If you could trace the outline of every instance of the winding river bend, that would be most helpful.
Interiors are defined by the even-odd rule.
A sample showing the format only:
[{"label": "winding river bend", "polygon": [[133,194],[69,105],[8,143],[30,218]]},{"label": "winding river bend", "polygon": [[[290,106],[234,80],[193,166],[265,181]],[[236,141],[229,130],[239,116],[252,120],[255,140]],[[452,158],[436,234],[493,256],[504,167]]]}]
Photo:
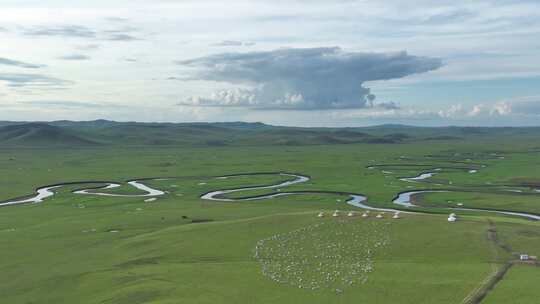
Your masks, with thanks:
[{"label": "winding river bend", "polygon": [[[41,203],[46,199],[55,195],[54,191],[62,187],[67,186],[90,184],[105,184],[105,186],[99,187],[92,187],[73,191],[74,194],[103,196],[118,197],[152,197],[164,195],[166,192],[156,189],[154,189],[144,184],[138,180],[132,180],[127,182],[127,184],[135,188],[144,192],[143,194],[119,194],[102,192],[98,192],[98,190],[107,190],[121,187],[121,184],[108,182],[74,182],[49,186],[41,187],[36,190],[36,195],[31,197],[19,198],[3,202],[0,202],[0,207],[13,205],[33,203]],[[158,180],[157,178],[149,180]]]},{"label": "winding river bend", "polygon": [[[417,207],[421,207],[416,205],[411,202],[411,197],[414,195],[426,193],[431,193],[452,192],[449,190],[423,190],[419,191],[410,191],[399,193],[397,197],[393,201],[393,203],[402,206],[406,208]],[[537,221],[540,220],[540,215],[518,212],[507,211],[486,209],[464,208],[454,207],[449,208],[443,208],[448,210],[457,211],[477,211],[493,213],[502,214],[511,216],[515,216]]]},{"label": "winding river bend", "polygon": [[[321,191],[301,191],[279,192],[275,192],[264,195],[233,199],[224,197],[227,194],[243,191],[265,189],[277,189],[292,185],[306,182],[310,180],[310,177],[298,174],[282,173],[276,173],[282,176],[294,177],[294,179],[272,185],[248,187],[223,190],[212,191],[202,195],[200,199],[226,202],[237,201],[249,201],[269,199],[281,196],[305,194],[324,194],[349,195],[349,199],[345,202],[349,205],[368,210],[386,212],[404,212],[401,210],[386,208],[373,207],[365,204],[367,197],[361,194],[345,192]],[[217,177],[221,179],[225,177]]]},{"label": "winding river bend", "polygon": [[[397,205],[407,208],[416,207],[421,207],[412,203],[412,196],[420,194],[431,193],[453,192],[453,190],[418,190],[401,192],[394,198],[392,202]],[[540,220],[540,215],[521,212],[475,208],[448,207],[450,208],[443,208],[454,211],[479,211],[520,217],[536,221]],[[407,182],[421,182],[434,176],[443,169],[437,168],[429,172],[424,172],[414,177],[410,177],[400,178],[399,180]],[[469,169],[465,168],[469,174],[475,174],[479,170],[471,168]],[[522,193],[522,190],[521,190],[510,189],[505,191]],[[540,192],[536,188],[535,192]],[[485,165],[481,166],[485,168]],[[374,166],[370,167],[374,169]]]},{"label": "winding river bend", "polygon": [[[304,183],[310,181],[310,177],[305,175],[289,173],[252,173],[250,174],[242,174],[216,177],[216,179],[224,179],[233,178],[238,176],[259,175],[268,175],[272,174],[291,178],[285,181],[270,185],[245,187],[211,191],[203,194],[199,197],[204,200],[228,202],[252,201],[269,199],[283,196],[307,194],[323,194],[346,195],[350,198],[345,202],[352,206],[368,210],[383,212],[393,212],[420,213],[421,211],[413,209],[420,206],[414,205],[411,201],[411,197],[417,194],[439,192],[449,192],[453,190],[419,190],[403,192],[399,193],[392,203],[399,207],[399,209],[375,207],[366,204],[367,196],[358,193],[331,191],[281,191],[281,189],[292,185]],[[35,196],[21,198],[0,202],[0,207],[32,203],[41,203],[46,199],[55,195],[55,190],[64,186],[68,186],[90,184],[102,184],[101,187],[90,187],[72,191],[73,194],[118,197],[139,197],[150,198],[165,195],[166,192],[145,185],[142,181],[165,180],[170,178],[149,178],[151,179],[130,180],[127,184],[143,192],[142,194],[121,194],[102,192],[98,192],[101,190],[108,190],[121,187],[121,183],[107,182],[77,182],[54,185],[37,188]],[[444,208],[453,211],[473,211],[494,213],[520,217],[531,220],[540,220],[540,215],[518,212],[504,211],[485,209],[461,208]],[[230,198],[225,195],[237,192],[262,189],[277,190],[268,194],[242,197],[243,198]],[[404,181],[417,182],[426,179],[437,173],[435,172],[426,172],[416,177],[400,179]],[[423,207],[425,211],[430,207]]]}]

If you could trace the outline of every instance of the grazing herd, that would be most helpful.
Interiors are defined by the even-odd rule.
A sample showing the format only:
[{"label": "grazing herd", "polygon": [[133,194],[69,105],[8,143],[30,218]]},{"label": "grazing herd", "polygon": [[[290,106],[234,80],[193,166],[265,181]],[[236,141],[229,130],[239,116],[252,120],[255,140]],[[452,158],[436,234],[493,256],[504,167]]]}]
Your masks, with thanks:
[{"label": "grazing herd", "polygon": [[277,234],[257,242],[254,255],[261,265],[263,274],[276,282],[293,286],[298,288],[311,290],[328,289],[340,294],[348,287],[366,282],[370,273],[374,270],[374,259],[376,254],[383,254],[382,249],[390,245],[390,231],[391,221],[353,221],[346,218],[340,218],[336,220],[327,220],[286,233]]}]

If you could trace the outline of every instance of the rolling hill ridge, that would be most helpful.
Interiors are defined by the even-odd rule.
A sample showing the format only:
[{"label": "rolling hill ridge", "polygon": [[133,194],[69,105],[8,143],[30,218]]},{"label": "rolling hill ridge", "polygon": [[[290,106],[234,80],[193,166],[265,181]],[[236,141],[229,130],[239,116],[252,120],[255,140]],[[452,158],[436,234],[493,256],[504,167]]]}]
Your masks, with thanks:
[{"label": "rolling hill ridge", "polygon": [[168,146],[210,147],[264,145],[281,145],[285,146],[306,145],[350,144],[360,143],[369,144],[396,144],[421,141],[428,142],[458,141],[466,138],[493,139],[502,136],[518,136],[524,138],[536,138],[540,128],[479,128],[445,127],[432,128],[394,125],[354,128],[308,128],[273,126],[260,123],[233,122],[213,123],[157,123],[117,122],[105,120],[78,122],[71,121],[37,122],[0,122],[0,146],[5,147],[53,147],[58,146],[81,147],[104,146],[145,146],[149,145]]}]

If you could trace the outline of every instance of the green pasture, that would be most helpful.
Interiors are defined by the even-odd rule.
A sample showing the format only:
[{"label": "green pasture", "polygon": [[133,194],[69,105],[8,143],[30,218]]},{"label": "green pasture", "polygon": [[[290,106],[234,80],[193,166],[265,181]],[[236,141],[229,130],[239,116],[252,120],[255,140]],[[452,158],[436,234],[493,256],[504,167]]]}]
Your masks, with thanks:
[{"label": "green pasture", "polygon": [[[240,202],[201,201],[200,194],[215,190],[275,184],[291,177],[265,174],[218,178],[223,175],[262,172],[287,172],[307,175],[312,178],[309,182],[286,187],[282,191],[339,191],[365,194],[371,206],[395,207],[390,201],[400,191],[437,188],[451,189],[457,192],[428,194],[418,198],[422,204],[444,207],[459,201],[466,207],[489,208],[540,213],[540,196],[531,191],[531,183],[540,178],[540,154],[534,151],[534,141],[517,141],[500,147],[496,142],[436,141],[425,144],[368,144],[289,146],[203,147],[143,147],[135,149],[116,147],[96,147],[53,149],[4,148],[0,150],[0,200],[29,195],[39,186],[67,182],[87,181],[120,182],[139,178],[164,177],[168,179],[143,182],[167,193],[153,202],[143,202],[147,198],[111,197],[72,194],[79,185],[60,188],[55,196],[41,203],[0,208],[0,294],[4,303],[168,303],[459,303],[466,303],[518,251],[540,256],[540,223],[517,218],[473,213],[462,214],[457,223],[447,223],[446,214],[402,214],[402,219],[376,219],[373,211],[369,219],[328,216],[332,210],[356,210],[345,203],[347,197],[333,194],[301,194],[258,201]],[[335,236],[357,230],[370,236],[371,223],[386,225],[389,242],[371,255],[373,268],[364,282],[341,288],[321,288],[313,290],[278,282],[263,274],[261,263],[254,255],[257,244],[262,240],[314,225],[325,223],[316,234],[330,244],[339,244],[345,253],[359,245],[356,238]],[[537,266],[515,265],[486,297],[483,303],[531,303],[540,296],[530,283],[540,272]],[[376,164],[427,164],[435,168],[443,166],[477,166],[479,171],[473,175],[464,170],[444,170],[428,183],[408,183],[399,181],[400,177],[417,175],[428,170],[423,167],[410,167],[387,174],[366,167]],[[304,256],[310,240],[288,243],[294,253]],[[230,198],[264,194],[275,190],[246,191],[229,194]],[[137,195],[137,190],[125,185],[110,192]],[[516,187],[528,192],[520,194],[500,191],[506,187]],[[500,244],[489,238],[489,229],[496,229]],[[307,263],[322,263],[322,270],[333,260],[314,260]],[[337,258],[334,263],[351,263],[351,259]],[[279,258],[270,256],[270,263],[280,263]],[[322,210],[328,215],[323,218],[316,217]],[[504,243],[512,252],[502,249]]]}]

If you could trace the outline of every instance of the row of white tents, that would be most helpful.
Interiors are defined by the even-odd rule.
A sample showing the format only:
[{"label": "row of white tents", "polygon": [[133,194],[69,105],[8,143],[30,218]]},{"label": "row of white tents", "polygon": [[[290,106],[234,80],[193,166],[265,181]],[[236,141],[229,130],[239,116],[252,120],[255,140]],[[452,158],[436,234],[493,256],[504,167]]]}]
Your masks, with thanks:
[{"label": "row of white tents", "polygon": [[[334,217],[339,217],[342,215],[342,211],[336,210],[331,214],[333,218]],[[353,211],[349,211],[346,215],[348,217],[352,217],[357,216],[357,213]],[[361,217],[366,218],[370,217],[370,212],[369,210],[364,212],[361,215]],[[400,219],[400,212],[398,211],[393,214],[392,218],[395,219]],[[384,218],[384,217],[386,213],[384,212],[379,212],[375,217],[381,219],[379,218]],[[325,217],[327,215],[323,212],[320,212],[318,215],[319,218]]]},{"label": "row of white tents", "polygon": [[[448,222],[456,222],[457,220],[457,216],[455,213],[451,213],[448,218]],[[334,217],[339,217],[342,215],[341,211],[337,210],[336,210],[331,214],[333,218]],[[367,218],[371,215],[369,210],[362,212],[361,217],[366,218]],[[397,211],[393,214],[392,219],[400,219],[400,213],[401,212]],[[357,215],[357,213],[353,211],[349,211],[346,215],[348,217],[353,217]],[[379,212],[375,217],[381,219],[379,218],[384,218],[384,217],[386,213],[384,212]],[[325,212],[320,212],[318,215],[319,219],[326,216]]]}]

